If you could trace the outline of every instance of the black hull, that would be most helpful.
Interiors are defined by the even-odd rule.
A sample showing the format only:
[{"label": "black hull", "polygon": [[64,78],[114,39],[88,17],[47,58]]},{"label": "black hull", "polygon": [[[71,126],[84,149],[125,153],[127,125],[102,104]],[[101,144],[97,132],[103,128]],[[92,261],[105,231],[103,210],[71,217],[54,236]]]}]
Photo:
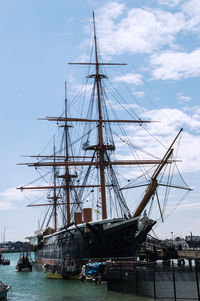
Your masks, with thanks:
[{"label": "black hull", "polygon": [[80,262],[84,260],[105,258],[109,259],[113,258],[130,257],[136,257],[141,244],[145,241],[148,233],[156,222],[149,220],[147,224],[143,230],[138,231],[138,218],[135,219],[125,220],[121,222],[108,225],[100,224],[102,223],[88,224],[83,227],[74,226],[67,229],[48,236],[44,237],[41,245],[36,248],[36,260],[41,263],[58,264],[67,258]]}]

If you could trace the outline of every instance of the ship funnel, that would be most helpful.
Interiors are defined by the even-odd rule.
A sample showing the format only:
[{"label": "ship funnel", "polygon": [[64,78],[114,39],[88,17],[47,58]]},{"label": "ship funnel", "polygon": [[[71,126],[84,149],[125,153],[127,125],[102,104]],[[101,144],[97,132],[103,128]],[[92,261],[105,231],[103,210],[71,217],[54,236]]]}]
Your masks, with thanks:
[{"label": "ship funnel", "polygon": [[75,212],[74,215],[74,220],[76,225],[81,224],[82,224],[83,220],[82,222],[82,212]]},{"label": "ship funnel", "polygon": [[88,223],[88,222],[92,221],[92,208],[84,208],[83,211],[84,223]]}]

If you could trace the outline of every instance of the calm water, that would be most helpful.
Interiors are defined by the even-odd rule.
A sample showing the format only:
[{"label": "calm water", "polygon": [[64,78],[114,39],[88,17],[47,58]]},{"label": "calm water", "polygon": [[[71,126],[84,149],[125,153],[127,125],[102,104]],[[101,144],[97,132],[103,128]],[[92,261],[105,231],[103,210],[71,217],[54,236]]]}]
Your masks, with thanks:
[{"label": "calm water", "polygon": [[89,301],[93,300],[98,301],[109,301],[111,300],[120,301],[124,300],[129,301],[152,301],[152,299],[130,295],[112,292],[108,292],[107,289],[106,284],[97,285],[89,283],[78,281],[71,281],[50,279],[46,279],[41,267],[38,264],[34,265],[32,272],[15,272],[15,266],[19,258],[19,252],[14,254],[5,254],[4,258],[9,258],[11,262],[10,266],[4,266],[0,265],[0,280],[6,284],[8,284],[12,287],[8,294],[7,301]]}]

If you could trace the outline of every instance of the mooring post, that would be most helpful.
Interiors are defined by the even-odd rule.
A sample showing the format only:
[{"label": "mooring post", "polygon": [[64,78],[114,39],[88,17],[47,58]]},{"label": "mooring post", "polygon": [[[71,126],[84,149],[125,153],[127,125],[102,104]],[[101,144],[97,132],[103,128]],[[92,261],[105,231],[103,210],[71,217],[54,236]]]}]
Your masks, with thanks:
[{"label": "mooring post", "polygon": [[156,288],[155,275],[155,267],[153,264],[153,282],[154,296],[155,301],[156,299]]},{"label": "mooring post", "polygon": [[200,301],[200,296],[199,285],[199,281],[198,277],[199,279],[198,274],[198,264],[196,260],[195,261],[195,273],[196,277],[197,291],[198,301]]},{"label": "mooring post", "polygon": [[122,265],[120,261],[120,290],[122,294],[123,290],[123,286],[122,275]]},{"label": "mooring post", "polygon": [[136,292],[137,297],[138,295],[138,277],[137,268],[135,265],[135,278]]},{"label": "mooring post", "polygon": [[173,260],[172,262],[172,271],[173,281],[174,295],[174,300],[176,301],[177,300],[176,293],[176,288],[175,277],[174,262]]}]

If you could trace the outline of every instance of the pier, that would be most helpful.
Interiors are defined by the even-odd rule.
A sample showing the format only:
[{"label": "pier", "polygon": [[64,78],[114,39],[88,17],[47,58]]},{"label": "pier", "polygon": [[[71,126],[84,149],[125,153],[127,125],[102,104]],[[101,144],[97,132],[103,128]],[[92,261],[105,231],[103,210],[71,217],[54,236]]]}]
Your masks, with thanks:
[{"label": "pier", "polygon": [[200,250],[189,249],[185,249],[183,250],[178,250],[177,253],[178,251],[178,256],[179,258],[183,258],[189,260],[200,260]]},{"label": "pier", "polygon": [[143,245],[138,255],[140,261],[120,261],[109,264],[107,276],[108,278],[108,290],[113,290],[123,293],[127,293],[154,298],[154,300],[196,300],[200,301],[200,249],[183,249],[180,245],[175,247],[174,245],[156,241],[148,240],[148,242]]},{"label": "pier", "polygon": [[171,260],[177,259],[179,264],[180,265],[184,265],[186,260],[187,262],[188,260],[188,265],[192,267],[192,262],[200,262],[200,249],[190,249],[184,248],[183,249],[181,245],[178,245],[168,244],[163,241],[160,241],[156,239],[148,239],[143,245],[140,250],[138,256],[140,261],[153,262],[160,260],[164,262]]}]

